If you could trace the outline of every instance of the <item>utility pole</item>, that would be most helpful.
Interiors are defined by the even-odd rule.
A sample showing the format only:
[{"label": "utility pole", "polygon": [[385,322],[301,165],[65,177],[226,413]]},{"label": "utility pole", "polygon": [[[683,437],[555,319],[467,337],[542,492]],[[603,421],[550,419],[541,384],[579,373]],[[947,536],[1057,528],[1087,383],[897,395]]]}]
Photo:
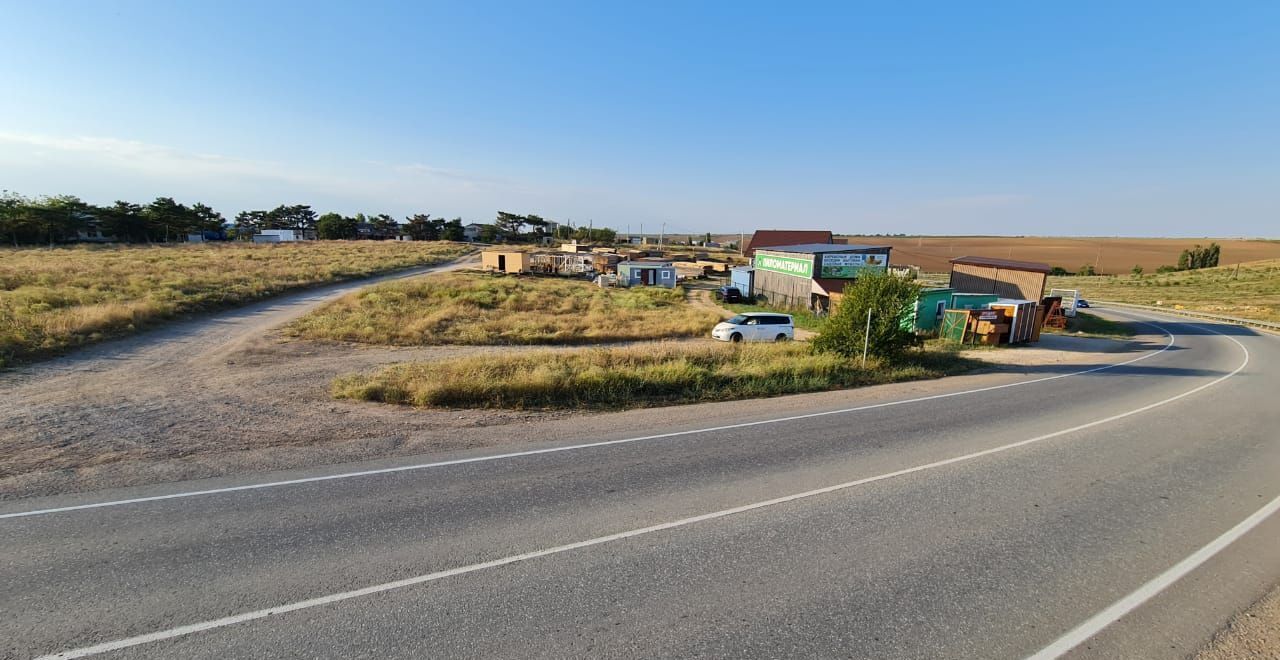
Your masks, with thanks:
[{"label": "utility pole", "polygon": [[647,241],[646,241],[644,233],[643,224],[642,222],[640,225],[640,230],[641,244],[639,245],[645,245]]},{"label": "utility pole", "polygon": [[665,230],[665,222],[662,222],[659,238],[658,241],[659,248],[663,245]]}]

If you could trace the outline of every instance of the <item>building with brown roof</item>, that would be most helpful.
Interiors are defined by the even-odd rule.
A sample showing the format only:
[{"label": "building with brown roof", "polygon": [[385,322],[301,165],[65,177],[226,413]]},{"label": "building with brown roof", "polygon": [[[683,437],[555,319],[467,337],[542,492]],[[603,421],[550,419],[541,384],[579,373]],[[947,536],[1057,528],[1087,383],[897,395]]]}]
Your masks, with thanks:
[{"label": "building with brown roof", "polygon": [[1010,299],[1041,301],[1047,277],[1051,269],[1048,265],[1040,263],[974,256],[965,256],[951,260],[952,268],[949,286],[959,293],[993,294]]},{"label": "building with brown roof", "polygon": [[754,255],[756,249],[809,244],[831,244],[833,240],[832,232],[824,230],[756,230],[745,246],[743,252],[744,256],[750,257]]}]

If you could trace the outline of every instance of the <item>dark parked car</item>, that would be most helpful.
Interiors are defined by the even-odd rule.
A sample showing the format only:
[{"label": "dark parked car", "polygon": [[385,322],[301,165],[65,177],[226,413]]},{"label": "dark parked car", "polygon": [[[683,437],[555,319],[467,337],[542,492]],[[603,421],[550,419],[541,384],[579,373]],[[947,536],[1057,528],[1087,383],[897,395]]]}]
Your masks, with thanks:
[{"label": "dark parked car", "polygon": [[716,290],[715,296],[717,300],[729,303],[739,303],[743,301],[743,296],[738,288],[731,286],[723,286]]},{"label": "dark parked car", "polygon": [[1087,300],[1083,299],[1078,299],[1076,303],[1076,308],[1089,308],[1091,307]]}]

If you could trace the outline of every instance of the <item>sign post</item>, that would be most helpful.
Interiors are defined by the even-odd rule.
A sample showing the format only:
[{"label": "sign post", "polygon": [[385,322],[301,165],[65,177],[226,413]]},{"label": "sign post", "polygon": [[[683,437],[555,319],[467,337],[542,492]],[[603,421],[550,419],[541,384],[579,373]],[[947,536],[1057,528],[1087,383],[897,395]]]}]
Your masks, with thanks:
[{"label": "sign post", "polygon": [[864,337],[864,349],[862,357],[862,364],[865,368],[869,345],[869,336],[871,324],[872,310],[868,309],[866,329]]}]

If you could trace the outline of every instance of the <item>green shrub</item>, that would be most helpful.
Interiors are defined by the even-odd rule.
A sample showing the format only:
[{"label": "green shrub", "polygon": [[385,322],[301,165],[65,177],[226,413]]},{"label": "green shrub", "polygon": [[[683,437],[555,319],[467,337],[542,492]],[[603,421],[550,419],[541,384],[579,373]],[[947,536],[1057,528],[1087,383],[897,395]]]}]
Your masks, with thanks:
[{"label": "green shrub", "polygon": [[[847,357],[861,356],[865,352],[869,355],[892,361],[900,357],[902,353],[920,342],[914,333],[902,327],[901,317],[914,303],[919,293],[919,284],[887,274],[865,275],[846,285],[843,297],[835,311],[822,325],[819,336],[812,342],[813,350],[820,353],[831,353]],[[868,312],[871,318],[869,336],[867,332]]]}]

